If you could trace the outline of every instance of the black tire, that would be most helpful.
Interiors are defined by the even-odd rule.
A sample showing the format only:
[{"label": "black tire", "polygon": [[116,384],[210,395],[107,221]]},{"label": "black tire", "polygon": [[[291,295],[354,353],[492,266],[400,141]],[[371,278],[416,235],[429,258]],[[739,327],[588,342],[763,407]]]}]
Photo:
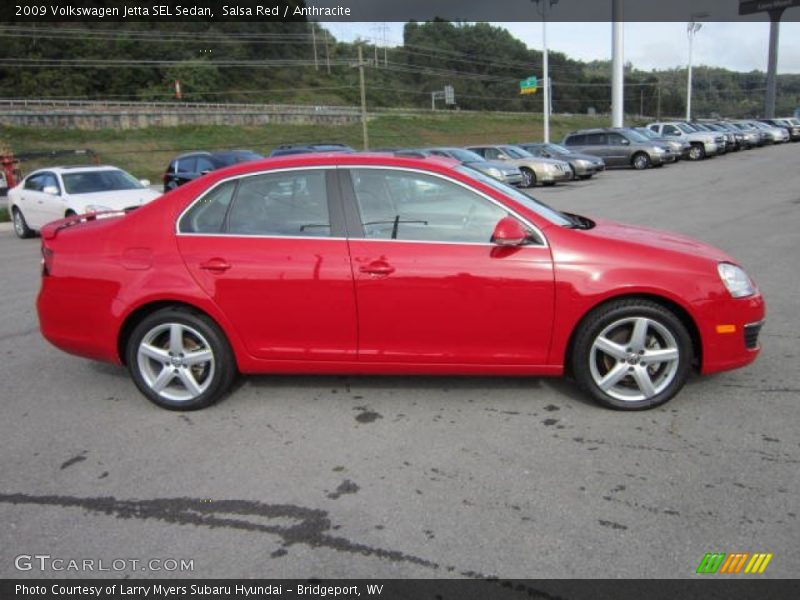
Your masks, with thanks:
[{"label": "black tire", "polygon": [[77,214],[74,210],[70,209],[65,212],[65,218],[68,218],[73,216],[77,216]]},{"label": "black tire", "polygon": [[[575,333],[568,363],[571,372],[579,387],[601,405],[618,410],[643,410],[663,405],[681,390],[689,375],[693,359],[692,339],[682,321],[672,312],[658,303],[642,299],[620,299],[601,305],[589,313],[582,321]],[[596,346],[601,341],[605,343],[611,341],[614,349],[618,349],[622,354],[615,355]],[[656,362],[657,352],[677,354],[677,358]],[[643,322],[642,347],[634,340],[636,328]],[[644,379],[651,383],[650,396],[638,383]],[[601,388],[599,384],[605,378],[609,383],[608,389]],[[648,356],[653,357],[647,365]]]},{"label": "black tire", "polygon": [[21,211],[15,206],[12,209],[12,217],[15,234],[21,239],[26,239],[31,237],[34,235],[34,231],[29,228]]},{"label": "black tire", "polygon": [[651,160],[648,154],[644,152],[637,152],[632,156],[631,160],[631,164],[634,169],[639,170],[644,170],[651,166]]},{"label": "black tire", "polygon": [[586,174],[579,177],[580,180],[588,180],[592,178],[593,176],[593,174]]},{"label": "black tire", "polygon": [[537,180],[535,172],[531,169],[526,167],[521,167],[520,170],[522,174],[523,179],[522,184],[523,187],[530,188],[535,187]]},{"label": "black tire", "polygon": [[[125,350],[128,369],[135,384],[148,399],[160,407],[171,410],[188,411],[204,408],[219,400],[229,389],[237,374],[236,363],[228,341],[218,326],[206,315],[188,308],[180,307],[169,307],[157,311],[147,316],[138,323],[129,336]],[[149,348],[169,355],[157,358],[139,353],[140,347],[144,341]],[[199,363],[182,362],[206,353],[210,352],[210,360]],[[179,341],[180,352],[173,352],[173,326],[177,332],[175,339]],[[160,390],[154,389],[163,375],[164,382]],[[195,388],[191,390],[186,381],[194,382]]]},{"label": "black tire", "polygon": [[577,180],[578,178],[575,168],[570,163],[570,168],[572,176],[571,175],[571,180]]},{"label": "black tire", "polygon": [[695,161],[701,160],[705,158],[706,154],[704,146],[701,144],[693,144],[689,152],[689,159]]}]

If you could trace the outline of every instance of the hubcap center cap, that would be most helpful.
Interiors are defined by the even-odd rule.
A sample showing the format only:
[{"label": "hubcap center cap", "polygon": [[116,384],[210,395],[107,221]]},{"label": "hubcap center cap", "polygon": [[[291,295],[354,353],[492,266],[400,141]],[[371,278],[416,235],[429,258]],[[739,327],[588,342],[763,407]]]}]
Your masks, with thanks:
[{"label": "hubcap center cap", "polygon": [[177,356],[173,356],[169,359],[173,367],[179,367],[183,365],[183,361],[181,357]]},{"label": "hubcap center cap", "polygon": [[640,356],[637,354],[629,354],[627,358],[627,363],[633,366],[634,365],[638,365],[640,361]]}]

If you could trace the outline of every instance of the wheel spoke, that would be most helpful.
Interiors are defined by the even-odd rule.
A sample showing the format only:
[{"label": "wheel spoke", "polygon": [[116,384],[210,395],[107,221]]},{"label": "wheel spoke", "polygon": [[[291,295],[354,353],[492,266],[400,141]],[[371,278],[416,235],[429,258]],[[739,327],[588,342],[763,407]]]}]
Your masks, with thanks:
[{"label": "wheel spoke", "polygon": [[646,351],[642,358],[648,363],[656,363],[671,362],[679,359],[679,355],[678,348],[666,348],[664,349],[646,350]]},{"label": "wheel spoke", "polygon": [[633,351],[638,352],[645,349],[646,336],[647,334],[649,324],[647,319],[643,318],[636,318],[629,343],[629,345]]},{"label": "wheel spoke", "polygon": [[646,398],[652,398],[656,393],[656,391],[647,369],[641,366],[635,366],[633,373],[633,377],[637,385]]},{"label": "wheel spoke", "polygon": [[183,329],[181,325],[173,323],[170,327],[170,336],[169,349],[175,356],[184,352],[183,338]]},{"label": "wheel spoke", "polygon": [[626,363],[618,363],[596,383],[600,388],[606,391],[614,386],[625,377],[628,372]]},{"label": "wheel spoke", "polygon": [[155,392],[160,392],[168,385],[175,375],[171,367],[165,366],[160,372],[156,379],[152,383],[151,387]]},{"label": "wheel spoke", "polygon": [[165,350],[149,344],[142,343],[139,348],[139,352],[147,357],[165,364],[170,361],[169,353]]},{"label": "wheel spoke", "polygon": [[594,344],[597,349],[610,356],[616,359],[625,359],[627,356],[626,348],[624,346],[612,341],[605,337],[597,337]]},{"label": "wheel spoke", "polygon": [[196,351],[194,352],[186,353],[183,360],[184,364],[191,366],[192,365],[200,364],[209,362],[213,359],[213,355],[212,351],[208,349]]},{"label": "wheel spoke", "polygon": [[178,377],[192,397],[196,397],[202,393],[200,386],[195,379],[190,369],[184,368],[180,368],[178,371]]}]

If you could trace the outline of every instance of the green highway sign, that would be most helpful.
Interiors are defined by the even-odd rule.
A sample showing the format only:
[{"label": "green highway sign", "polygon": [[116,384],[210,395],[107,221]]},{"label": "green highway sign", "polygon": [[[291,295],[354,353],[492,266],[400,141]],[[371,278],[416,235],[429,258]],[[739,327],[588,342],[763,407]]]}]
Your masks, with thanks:
[{"label": "green highway sign", "polygon": [[537,92],[538,84],[538,80],[536,76],[531,76],[526,79],[521,80],[519,84],[520,88],[520,94],[529,94]]}]

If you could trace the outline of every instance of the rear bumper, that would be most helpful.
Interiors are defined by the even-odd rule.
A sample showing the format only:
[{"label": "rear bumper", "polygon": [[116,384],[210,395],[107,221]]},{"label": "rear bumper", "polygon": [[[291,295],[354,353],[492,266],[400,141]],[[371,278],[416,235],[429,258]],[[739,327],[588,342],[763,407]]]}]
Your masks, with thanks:
[{"label": "rear bumper", "polygon": [[41,332],[47,341],[63,351],[88,358],[118,364],[122,363],[117,351],[116,334],[119,324],[113,315],[111,295],[107,296],[63,291],[59,278],[43,277],[42,284],[37,300],[37,308]]}]

